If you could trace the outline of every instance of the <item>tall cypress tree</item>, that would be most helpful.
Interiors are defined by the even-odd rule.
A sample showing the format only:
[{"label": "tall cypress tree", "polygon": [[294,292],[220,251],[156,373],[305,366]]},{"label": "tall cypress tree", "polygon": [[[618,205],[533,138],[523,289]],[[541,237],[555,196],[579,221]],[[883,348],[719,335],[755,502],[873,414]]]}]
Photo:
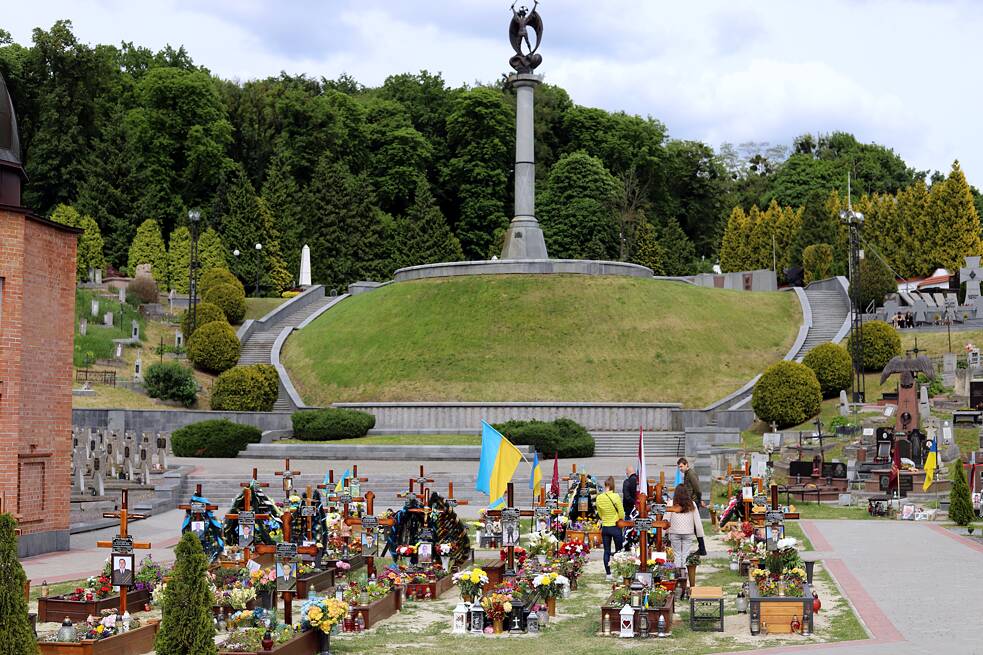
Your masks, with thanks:
[{"label": "tall cypress tree", "polygon": [[697,260],[694,244],[687,236],[677,220],[670,216],[660,228],[660,239],[665,255],[663,267],[666,275],[678,276],[692,274],[696,266]]},{"label": "tall cypress tree", "polygon": [[802,253],[808,246],[816,244],[829,244],[834,250],[834,260],[832,274],[837,274],[837,257],[838,253],[836,247],[840,240],[838,218],[834,218],[827,206],[827,198],[821,191],[814,191],[808,197],[804,207],[800,228],[792,247],[792,266],[802,266]]},{"label": "tall cypress tree", "polygon": [[302,217],[305,200],[302,193],[289,169],[287,158],[279,154],[273,158],[267,170],[266,179],[262,188],[262,198],[272,216],[273,222],[280,236],[279,242],[282,250],[284,263],[291,275],[299,270],[302,246],[306,243],[307,236],[305,232]]},{"label": "tall cypress tree", "polygon": [[291,286],[295,278],[287,268],[283,258],[280,243],[280,234],[276,227],[273,215],[261,197],[259,202],[261,225],[261,235],[263,246],[262,254],[264,263],[263,272],[266,282],[265,286],[277,295]]},{"label": "tall cypress tree", "polygon": [[930,214],[934,229],[928,242],[931,260],[935,266],[956,270],[962,265],[965,256],[979,255],[981,250],[980,230],[981,226],[970,189],[958,161],[954,161],[949,177],[945,181],[933,185],[930,194]]},{"label": "tall cypress tree", "polygon": [[218,652],[215,642],[215,628],[212,610],[212,598],[206,574],[208,563],[198,537],[192,532],[185,532],[175,550],[176,558],[175,566],[164,593],[163,618],[155,643],[156,655],[214,655]]},{"label": "tall cypress tree", "polygon": [[720,248],[720,265],[723,272],[732,272],[746,270],[746,265],[748,242],[750,238],[750,223],[747,215],[741,206],[736,206],[731,212],[726,224]]},{"label": "tall cypress tree", "polygon": [[218,233],[212,228],[208,228],[201,235],[199,239],[198,248],[199,259],[201,263],[201,271],[206,271],[212,268],[228,268],[228,261],[231,256]]},{"label": "tall cypress tree", "polygon": [[950,492],[949,518],[959,525],[964,526],[968,525],[975,517],[964,467],[961,458],[952,464],[952,480]]},{"label": "tall cypress tree", "polygon": [[25,573],[18,559],[16,534],[15,536],[16,520],[9,514],[0,514],[0,655],[36,655],[39,651],[28,615],[28,605],[24,595],[24,587],[27,581]]},{"label": "tall cypress tree", "polygon": [[260,204],[252,185],[242,167],[238,167],[228,182],[226,197],[226,212],[221,219],[221,233],[226,247],[240,251],[240,256],[229,259],[230,269],[244,284],[248,288],[251,281],[255,279],[257,267],[262,265],[261,256],[255,249],[255,244],[259,243],[265,246],[262,242]]},{"label": "tall cypress tree", "polygon": [[926,244],[931,243],[933,227],[929,217],[929,192],[924,182],[919,181],[897,193],[897,217],[898,231],[905,236],[906,246],[900,249],[896,260],[898,264],[897,271],[901,276],[927,275],[935,269]]},{"label": "tall cypress tree", "polygon": [[135,276],[137,265],[151,263],[151,274],[157,283],[160,289],[166,289],[168,281],[168,264],[166,248],[157,223],[154,219],[147,219],[139,227],[129,250],[128,263],[128,273]]},{"label": "tall cypress tree", "polygon": [[396,233],[394,241],[393,260],[394,268],[433,263],[463,260],[463,254],[460,243],[450,230],[444,217],[434,200],[426,179],[420,179],[417,184],[414,201],[406,214],[396,220]]},{"label": "tall cypress tree", "polygon": [[632,262],[650,268],[655,275],[666,275],[664,264],[665,264],[666,252],[659,240],[658,230],[646,220],[641,220],[636,235],[636,246],[632,254]]}]

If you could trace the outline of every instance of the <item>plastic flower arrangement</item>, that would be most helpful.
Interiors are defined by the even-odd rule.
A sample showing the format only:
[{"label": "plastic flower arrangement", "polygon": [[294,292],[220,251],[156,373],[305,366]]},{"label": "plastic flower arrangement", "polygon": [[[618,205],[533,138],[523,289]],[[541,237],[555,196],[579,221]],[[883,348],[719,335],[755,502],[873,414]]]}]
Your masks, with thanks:
[{"label": "plastic flower arrangement", "polygon": [[701,562],[701,557],[698,550],[693,550],[687,557],[685,562],[687,566],[698,566]]},{"label": "plastic flower arrangement", "polygon": [[552,552],[554,548],[559,541],[554,535],[549,532],[534,532],[530,537],[528,544],[528,552],[535,556],[546,555]]},{"label": "plastic flower arrangement", "polygon": [[610,560],[611,569],[615,576],[622,579],[633,578],[640,566],[640,559],[632,553],[624,551],[620,551],[612,556]]},{"label": "plastic flower arrangement", "polygon": [[[513,547],[515,559],[520,567],[524,563],[528,556],[526,549],[520,546]],[[508,549],[503,547],[500,551],[500,559],[504,561],[508,556]]]},{"label": "plastic flower arrangement", "polygon": [[254,571],[250,573],[249,584],[257,593],[275,591],[276,585],[276,573],[274,568],[266,568]]},{"label": "plastic flower arrangement", "polygon": [[565,588],[569,586],[569,579],[555,572],[550,572],[538,575],[534,578],[532,583],[534,588],[545,598],[555,598],[562,595]]},{"label": "plastic flower arrangement", "polygon": [[166,588],[166,583],[162,583],[154,588],[151,593],[151,600],[153,604],[158,607],[162,607]]},{"label": "plastic flower arrangement", "polygon": [[452,544],[448,543],[439,544],[437,548],[440,555],[449,555],[452,549]]},{"label": "plastic flower arrangement", "polygon": [[807,579],[806,571],[800,567],[794,567],[785,570],[782,576],[782,580],[785,584],[787,594],[794,596],[798,596],[802,594],[803,588]]},{"label": "plastic flower arrangement", "polygon": [[214,604],[219,606],[228,607],[232,609],[239,610],[245,609],[248,603],[256,598],[256,589],[251,587],[239,587],[220,590],[216,588],[212,589]]},{"label": "plastic flower arrangement", "polygon": [[648,564],[651,568],[654,577],[663,580],[671,580],[675,578],[676,568],[673,559],[654,558],[648,560]]},{"label": "plastic flower arrangement", "polygon": [[92,592],[96,598],[104,598],[113,594],[113,587],[110,578],[106,575],[101,575],[96,577],[91,577],[87,579],[88,590]]},{"label": "plastic flower arrangement", "polygon": [[133,590],[152,590],[163,582],[165,571],[163,566],[152,559],[152,555],[148,555],[140,561],[134,582]]},{"label": "plastic flower arrangement", "polygon": [[488,583],[489,579],[486,573],[480,568],[474,568],[474,569],[462,571],[453,575],[453,582],[459,587],[462,597],[469,596],[473,598],[481,594],[483,586]]},{"label": "plastic flower arrangement", "polygon": [[401,545],[396,548],[396,552],[397,556],[404,557],[411,557],[415,555],[417,551],[417,547],[414,545]]},{"label": "plastic flower arrangement", "polygon": [[325,633],[329,633],[333,626],[341,622],[350,610],[350,605],[333,597],[315,597],[304,603],[301,608],[302,625],[303,629],[318,629]]},{"label": "plastic flower arrangement", "polygon": [[650,604],[657,608],[663,608],[668,597],[670,592],[664,587],[660,585],[656,585],[648,591]]},{"label": "plastic flower arrangement", "polygon": [[590,549],[589,545],[579,540],[573,540],[569,541],[565,541],[559,548],[558,551],[559,555],[566,557],[572,557],[585,558],[589,557]]},{"label": "plastic flower arrangement", "polygon": [[481,605],[485,612],[487,617],[493,621],[499,621],[503,620],[506,614],[512,611],[511,595],[498,593],[492,593],[482,598]]}]

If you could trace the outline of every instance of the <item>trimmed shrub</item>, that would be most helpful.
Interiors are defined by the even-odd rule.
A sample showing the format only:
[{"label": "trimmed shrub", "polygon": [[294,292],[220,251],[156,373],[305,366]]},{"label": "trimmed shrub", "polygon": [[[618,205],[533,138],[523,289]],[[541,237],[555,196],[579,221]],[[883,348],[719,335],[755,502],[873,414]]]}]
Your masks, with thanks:
[{"label": "trimmed shrub", "polygon": [[358,438],[366,435],[369,430],[375,425],[375,417],[370,414],[355,410],[331,408],[317,410],[299,411],[292,414],[293,436],[298,439],[305,440],[332,440]]},{"label": "trimmed shrub", "polygon": [[153,646],[157,655],[214,655],[218,652],[215,640],[216,629],[212,607],[213,599],[207,574],[208,562],[198,537],[192,530],[183,534],[179,543],[175,549],[176,561],[164,592],[162,621]]},{"label": "trimmed shrub", "polygon": [[560,418],[550,422],[513,420],[493,426],[515,445],[530,445],[546,457],[592,457],[595,449],[594,437],[582,426],[569,418]]},{"label": "trimmed shrub", "polygon": [[245,296],[245,291],[243,285],[233,273],[225,268],[211,268],[204,272],[198,282],[198,292],[202,298],[214,287],[221,284],[230,284],[237,287]]},{"label": "trimmed shrub", "polygon": [[0,514],[0,570],[3,574],[0,578],[0,618],[0,652],[21,655],[33,655],[39,652],[36,640],[28,614],[29,608],[23,592],[27,579],[25,572],[18,558],[16,527],[17,523],[11,514]]},{"label": "trimmed shrub", "polygon": [[[223,322],[227,322],[224,313],[221,308],[211,303],[203,302],[197,303],[197,323],[199,327],[215,321]],[[182,332],[186,340],[190,339],[197,327],[193,324],[190,310],[186,310],[182,318]]]},{"label": "trimmed shrub", "polygon": [[802,253],[802,259],[804,271],[804,280],[805,284],[824,279],[830,277],[833,264],[833,248],[828,244],[820,243],[807,246]]},{"label": "trimmed shrub", "polygon": [[872,256],[861,259],[860,268],[861,292],[860,297],[861,307],[865,309],[873,302],[877,308],[882,306],[887,295],[897,293],[898,289],[894,275],[888,267],[876,256]]},{"label": "trimmed shrub", "polygon": [[279,379],[275,367],[269,364],[254,364],[245,366],[237,366],[222,373],[216,380],[212,387],[210,401],[212,410],[241,411],[271,411],[279,393]]},{"label": "trimmed shrub", "polygon": [[207,372],[220,373],[233,367],[237,363],[240,353],[240,343],[233,328],[223,320],[210,322],[199,327],[187,342],[187,349],[188,357],[196,367]]},{"label": "trimmed shrub", "polygon": [[250,443],[259,443],[262,433],[260,429],[252,426],[239,424],[223,419],[204,421],[188,425],[175,431],[172,435],[172,447],[175,455],[181,457],[234,457]]},{"label": "trimmed shrub", "polygon": [[820,344],[809,351],[803,359],[802,363],[812,369],[819,383],[823,396],[828,397],[838,395],[841,390],[851,389],[852,383],[852,360],[846,348],[838,344],[828,342]]},{"label": "trimmed shrub", "polygon": [[218,306],[223,312],[226,319],[230,324],[242,324],[246,311],[245,295],[240,286],[223,283],[212,287],[203,296],[204,301]]},{"label": "trimmed shrub", "polygon": [[960,526],[966,526],[975,519],[970,492],[963,464],[960,458],[952,466],[952,472],[950,494],[950,503],[948,513],[950,519]]},{"label": "trimmed shrub", "polygon": [[196,401],[198,386],[192,371],[188,368],[176,362],[168,362],[166,363],[155,363],[148,367],[145,379],[144,385],[148,395],[153,398],[180,402],[186,407],[191,407]]},{"label": "trimmed shrub", "polygon": [[137,304],[157,303],[158,298],[158,286],[152,277],[142,275],[133,279],[128,283],[126,293],[127,299],[134,298],[139,302]]},{"label": "trimmed shrub", "polygon": [[[880,321],[870,321],[863,324],[862,332],[863,366],[865,371],[881,371],[892,358],[902,354],[901,341],[900,337],[894,328],[886,322]],[[853,354],[853,339],[851,334],[847,347],[849,352]]]},{"label": "trimmed shrub", "polygon": [[820,385],[813,370],[804,364],[788,361],[782,361],[766,369],[754,388],[752,399],[752,406],[758,418],[766,423],[777,423],[780,428],[797,425],[816,415],[820,410],[822,399]]}]

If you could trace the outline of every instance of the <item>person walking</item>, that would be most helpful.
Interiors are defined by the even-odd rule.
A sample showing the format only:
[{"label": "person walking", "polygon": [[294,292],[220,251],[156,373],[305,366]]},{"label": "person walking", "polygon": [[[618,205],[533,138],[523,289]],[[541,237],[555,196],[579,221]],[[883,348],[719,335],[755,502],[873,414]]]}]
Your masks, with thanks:
[{"label": "person walking", "polygon": [[624,511],[626,516],[631,516],[636,504],[638,489],[638,476],[633,467],[629,465],[626,469],[626,478],[623,483],[622,494]]},{"label": "person walking", "polygon": [[696,537],[704,538],[704,532],[701,519],[696,505],[690,497],[687,487],[683,484],[676,487],[672,504],[680,509],[676,512],[667,513],[670,525],[669,530],[669,539],[675,555],[674,563],[678,570],[684,570],[686,560],[692,549]]},{"label": "person walking", "polygon": [[680,457],[677,461],[677,465],[679,469],[683,474],[683,480],[682,484],[686,486],[687,490],[692,501],[696,504],[698,508],[707,506],[703,502],[698,478],[685,457]]},{"label": "person walking", "polygon": [[612,551],[612,541],[617,552],[623,548],[623,537],[621,528],[617,527],[617,521],[625,519],[625,513],[621,498],[615,491],[615,481],[613,476],[606,479],[604,485],[605,491],[598,495],[595,501],[595,506],[601,521],[601,528],[603,548],[603,562],[607,580],[611,582],[612,578],[609,563]]}]

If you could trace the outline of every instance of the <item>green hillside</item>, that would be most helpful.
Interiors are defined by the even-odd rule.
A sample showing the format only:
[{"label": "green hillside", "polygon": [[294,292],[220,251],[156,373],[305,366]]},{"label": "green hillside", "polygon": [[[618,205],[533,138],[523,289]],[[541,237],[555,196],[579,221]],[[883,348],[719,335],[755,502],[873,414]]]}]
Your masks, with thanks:
[{"label": "green hillside", "polygon": [[619,277],[555,276],[476,276],[398,283],[346,300],[287,341],[283,359],[298,390],[309,405],[345,401],[448,400],[525,401],[537,400],[681,402],[698,408],[728,394],[785,354],[796,336],[802,316],[794,294],[787,293],[749,293],[701,288],[679,283]]}]

